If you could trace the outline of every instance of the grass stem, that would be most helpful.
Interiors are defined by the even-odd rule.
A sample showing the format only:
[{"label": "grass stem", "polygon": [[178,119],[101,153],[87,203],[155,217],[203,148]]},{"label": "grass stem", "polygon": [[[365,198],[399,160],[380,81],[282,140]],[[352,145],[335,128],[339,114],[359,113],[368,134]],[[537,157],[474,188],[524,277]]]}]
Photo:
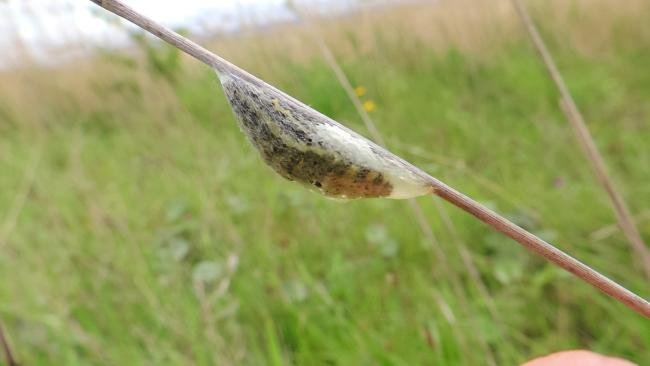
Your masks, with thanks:
[{"label": "grass stem", "polygon": [[9,366],[18,366],[19,364],[16,360],[9,344],[2,325],[0,323],[0,345],[4,354],[6,364]]},{"label": "grass stem", "polygon": [[552,56],[525,6],[521,0],[512,0],[523,23],[550,76],[557,88],[561,96],[560,101],[560,106],[573,130],[580,145],[590,164],[599,183],[608,196],[618,222],[645,274],[646,278],[650,279],[650,251],[641,236],[624,198],[616,188],[608,173],[604,160],[597,147],[581,113],[578,108]]}]

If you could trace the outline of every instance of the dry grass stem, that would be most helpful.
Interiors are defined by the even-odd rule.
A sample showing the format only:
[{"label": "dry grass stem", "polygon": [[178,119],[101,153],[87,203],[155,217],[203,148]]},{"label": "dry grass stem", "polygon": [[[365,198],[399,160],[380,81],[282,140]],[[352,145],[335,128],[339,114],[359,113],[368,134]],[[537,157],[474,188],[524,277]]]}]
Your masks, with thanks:
[{"label": "dry grass stem", "polygon": [[0,345],[2,348],[7,366],[18,366],[19,364],[16,360],[8,341],[3,328],[1,324],[0,325]]},{"label": "dry grass stem", "polygon": [[[604,240],[611,236],[615,234],[620,230],[620,226],[614,222],[613,224],[607,225],[598,229],[591,233],[590,238],[594,241],[599,241]],[[638,224],[648,220],[650,220],[650,210],[645,210],[635,217],[635,222]]]},{"label": "dry grass stem", "polygon": [[633,219],[627,204],[622,196],[615,186],[607,171],[606,165],[574,100],[542,37],[521,0],[512,0],[524,25],[550,76],[561,95],[560,104],[567,119],[573,129],[577,139],[593,170],[599,183],[608,195],[617,219],[622,230],[629,242],[646,276],[650,280],[650,251],[644,242]]}]

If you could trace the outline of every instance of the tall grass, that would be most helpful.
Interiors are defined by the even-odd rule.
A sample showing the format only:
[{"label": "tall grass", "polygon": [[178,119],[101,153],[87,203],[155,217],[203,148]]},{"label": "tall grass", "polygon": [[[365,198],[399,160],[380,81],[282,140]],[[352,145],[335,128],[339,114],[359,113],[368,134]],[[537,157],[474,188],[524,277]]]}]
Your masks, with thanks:
[{"label": "tall grass", "polygon": [[[479,345],[485,341],[499,364],[513,364],[555,350],[582,347],[647,363],[650,323],[526,252],[456,210],[447,210],[460,238],[474,255],[475,264],[502,317],[498,321],[491,315],[455,247],[455,239],[429,200],[419,202],[448,260],[444,264],[411,218],[408,205],[400,201],[364,200],[344,203],[329,201],[277,178],[258,158],[237,127],[212,72],[182,58],[177,63],[164,46],[151,48],[151,54],[104,54],[54,70],[31,67],[0,75],[0,286],[0,314],[17,356],[25,364],[288,364],[433,364],[485,364]],[[511,218],[644,295],[649,291],[618,231],[599,241],[589,238],[616,221],[589,172],[557,107],[556,94],[518,27],[515,15],[504,1],[488,6],[480,2],[444,2],[436,6],[410,6],[324,22],[316,25],[354,85],[364,85],[377,106],[371,115],[393,149],[433,174],[508,214]],[[650,36],[643,20],[650,14],[644,1],[534,2],[537,17],[551,33],[546,35],[611,169],[626,185],[633,212],[641,212],[650,197],[649,105],[650,81],[642,69],[650,60]],[[358,131],[365,128],[313,43],[287,25],[268,32],[215,41],[210,47]],[[462,305],[449,279],[456,276],[467,294],[467,305]],[[638,222],[643,237],[650,236],[650,220]]]}]

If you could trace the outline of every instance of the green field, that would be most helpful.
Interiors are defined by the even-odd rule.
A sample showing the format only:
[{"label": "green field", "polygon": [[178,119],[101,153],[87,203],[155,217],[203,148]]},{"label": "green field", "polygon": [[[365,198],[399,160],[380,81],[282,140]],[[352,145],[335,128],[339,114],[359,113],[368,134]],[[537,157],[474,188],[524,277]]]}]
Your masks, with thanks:
[{"label": "green field", "polygon": [[[417,199],[430,226],[420,226],[408,202],[376,199],[342,202],[326,199],[276,175],[264,165],[237,126],[214,73],[165,48],[142,41],[150,50],[144,57],[103,53],[78,71],[31,68],[0,77],[0,163],[0,319],[22,365],[322,365],[513,365],[542,354],[573,348],[584,348],[644,363],[650,362],[650,322],[446,203],[429,198]],[[405,25],[397,35],[375,23],[373,38],[359,36],[353,27],[327,33],[326,39],[354,84],[368,90],[362,98],[377,105],[371,114],[391,150],[646,297],[650,290],[623,234],[615,228],[615,217],[557,104],[558,95],[523,34],[485,41],[480,50],[454,41],[429,43]],[[616,1],[598,1],[600,13],[589,17],[580,6],[569,13],[564,30],[538,10],[535,14],[618,186],[628,199],[645,241],[650,242],[650,39],[647,4],[633,12],[607,11]],[[369,134],[325,61],[315,51],[300,57],[262,46],[264,35],[239,39],[246,49],[223,52],[247,69],[364,135]],[[595,16],[609,20],[590,31]]]}]

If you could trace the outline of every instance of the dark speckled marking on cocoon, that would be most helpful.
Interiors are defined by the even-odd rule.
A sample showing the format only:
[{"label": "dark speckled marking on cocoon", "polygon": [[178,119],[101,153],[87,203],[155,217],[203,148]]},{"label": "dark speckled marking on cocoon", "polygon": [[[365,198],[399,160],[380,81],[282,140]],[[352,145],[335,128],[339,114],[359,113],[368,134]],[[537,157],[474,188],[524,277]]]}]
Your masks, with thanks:
[{"label": "dark speckled marking on cocoon", "polygon": [[391,194],[393,187],[381,173],[352,163],[338,152],[327,149],[321,141],[312,139],[315,134],[314,128],[323,122],[286,102],[278,95],[260,88],[246,81],[236,83],[230,76],[222,80],[226,95],[238,119],[243,130],[259,151],[264,161],[283,177],[312,187],[328,196],[344,198],[385,197]]}]

